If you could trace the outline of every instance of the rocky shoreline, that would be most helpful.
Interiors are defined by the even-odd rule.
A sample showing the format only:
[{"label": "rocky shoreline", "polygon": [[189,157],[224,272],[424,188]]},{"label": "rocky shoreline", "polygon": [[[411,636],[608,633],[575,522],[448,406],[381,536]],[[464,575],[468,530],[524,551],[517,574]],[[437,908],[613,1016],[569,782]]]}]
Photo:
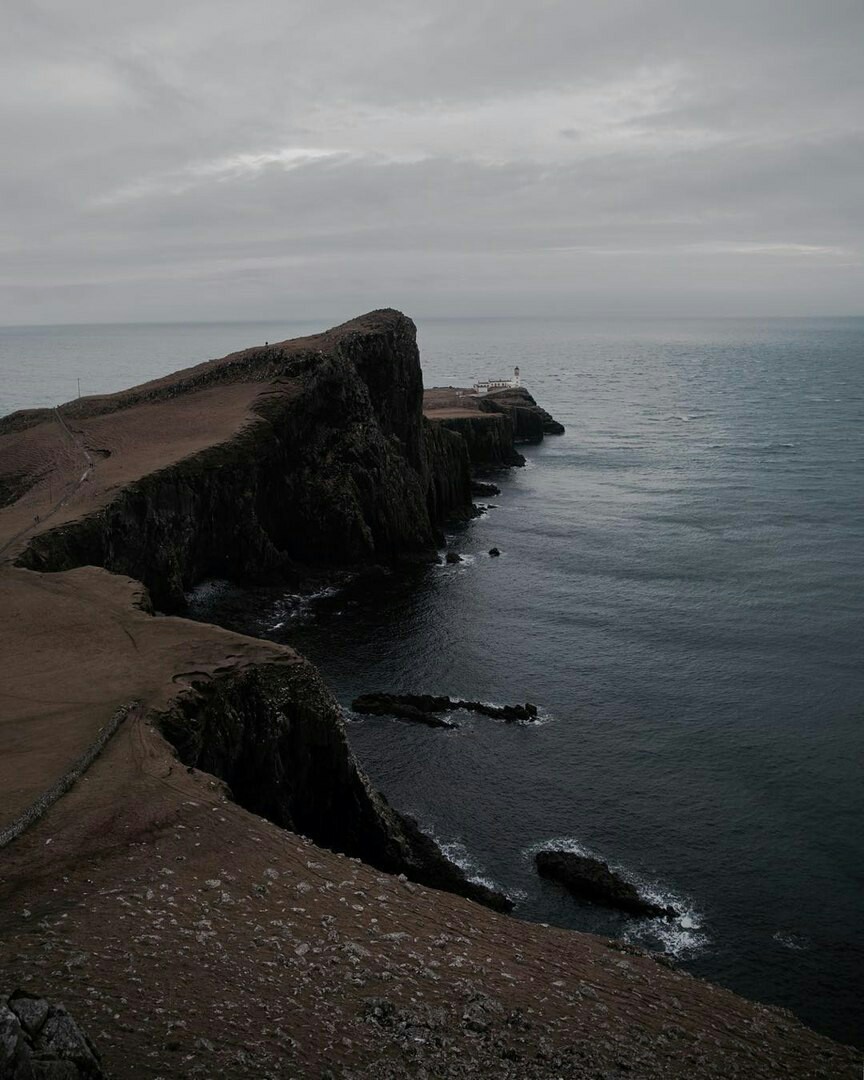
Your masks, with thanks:
[{"label": "rocky shoreline", "polygon": [[497,706],[482,702],[451,698],[447,696],[424,694],[392,694],[375,692],[359,696],[352,703],[352,709],[356,712],[372,715],[389,716],[410,720],[433,726],[454,727],[454,722],[441,719],[441,714],[462,710],[509,722],[527,723],[536,720],[538,713],[537,707],[531,703]]},{"label": "rocky shoreline", "polygon": [[183,619],[186,590],[203,579],[302,581],[305,576],[436,558],[444,522],[472,516],[472,470],[516,463],[515,440],[540,438],[554,423],[532,400],[485,396],[457,407],[424,396],[413,323],[400,313],[382,310],[312,338],[243,351],[122,393],[0,419],[0,605],[4,706],[0,760],[0,831],[62,777],[130,700],[140,703],[70,790],[4,849],[0,881],[0,991],[22,986],[68,1006],[98,1047],[107,1076],[401,1076],[409,1075],[533,1077],[628,1072],[642,1076],[853,1076],[856,1057],[785,1016],[661,967],[646,956],[617,956],[615,944],[500,918],[510,901],[466,876],[369,784],[347,746],[339,707],[313,667],[290,649]]}]

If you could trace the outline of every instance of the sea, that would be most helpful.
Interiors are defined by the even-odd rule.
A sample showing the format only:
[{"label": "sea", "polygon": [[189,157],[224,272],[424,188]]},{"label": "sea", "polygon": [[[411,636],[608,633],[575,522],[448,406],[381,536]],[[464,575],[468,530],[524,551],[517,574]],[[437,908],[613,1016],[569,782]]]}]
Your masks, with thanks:
[{"label": "sea", "polygon": [[[525,449],[526,465],[491,477],[501,488],[478,518],[446,536],[463,561],[345,582],[312,595],[206,581],[189,597],[193,616],[295,646],[318,666],[344,708],[349,740],[364,769],[396,808],[412,815],[469,874],[512,895],[519,918],[602,934],[666,953],[680,968],[781,1007],[840,1041],[862,1043],[862,899],[864,654],[864,319],[495,319],[418,320],[425,385],[466,385],[521,368],[523,383],[567,430]],[[235,349],[324,329],[325,322],[0,328],[0,414],[84,394],[116,390]],[[680,915],[672,921],[634,919],[576,901],[534,872],[533,855],[548,846],[594,855]],[[438,693],[497,703],[534,702],[540,710],[537,723],[511,724],[463,712],[452,731],[353,714],[352,698],[373,690]]]}]

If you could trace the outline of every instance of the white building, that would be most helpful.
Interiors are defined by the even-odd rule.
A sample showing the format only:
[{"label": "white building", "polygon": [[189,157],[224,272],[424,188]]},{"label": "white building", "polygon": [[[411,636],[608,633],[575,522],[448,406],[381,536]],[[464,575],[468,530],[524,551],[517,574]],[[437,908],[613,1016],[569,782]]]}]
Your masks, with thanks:
[{"label": "white building", "polygon": [[512,379],[506,380],[490,380],[479,382],[475,382],[473,388],[476,393],[482,394],[494,390],[518,388],[521,384],[520,372],[520,368],[516,365]]}]

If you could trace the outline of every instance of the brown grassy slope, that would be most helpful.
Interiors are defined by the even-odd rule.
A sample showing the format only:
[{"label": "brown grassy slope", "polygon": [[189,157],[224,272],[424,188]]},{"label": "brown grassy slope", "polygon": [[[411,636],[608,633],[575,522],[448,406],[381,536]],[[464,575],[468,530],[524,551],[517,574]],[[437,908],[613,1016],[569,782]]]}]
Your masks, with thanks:
[{"label": "brown grassy slope", "polygon": [[95,1040],[113,1077],[320,1076],[327,1066],[336,1074],[382,1077],[415,1075],[458,1076],[816,1077],[857,1076],[854,1055],[805,1029],[786,1014],[758,1006],[590,936],[521,923],[455,897],[419,888],[313,846],[225,801],[220,786],[204,774],[186,772],[146,721],[130,720],[82,782],[37,826],[5,852],[0,877],[0,971],[5,984],[29,986],[66,1003]]},{"label": "brown grassy slope", "polygon": [[[319,1077],[327,1066],[336,1075],[378,1077],[416,1075],[521,1077],[621,1075],[644,1077],[843,1077],[857,1075],[856,1057],[775,1010],[768,1010],[593,937],[520,923],[458,898],[424,889],[310,845],[227,801],[220,782],[182,767],[150,721],[193,681],[258,663],[300,663],[290,650],[180,619],[149,616],[139,605],[137,583],[90,567],[55,575],[34,573],[7,564],[0,569],[0,823],[8,821],[70,765],[121,703],[142,702],[83,779],[34,826],[0,853],[0,987],[24,985],[66,1003],[103,1052],[113,1077]],[[68,434],[51,414],[29,416],[0,430],[0,472],[10,464],[36,475],[50,468],[72,491],[48,527],[65,514],[81,515],[126,482],[238,431],[271,384],[266,351],[254,350],[119,395],[68,406]],[[0,517],[0,545],[35,523],[33,503]]]}]

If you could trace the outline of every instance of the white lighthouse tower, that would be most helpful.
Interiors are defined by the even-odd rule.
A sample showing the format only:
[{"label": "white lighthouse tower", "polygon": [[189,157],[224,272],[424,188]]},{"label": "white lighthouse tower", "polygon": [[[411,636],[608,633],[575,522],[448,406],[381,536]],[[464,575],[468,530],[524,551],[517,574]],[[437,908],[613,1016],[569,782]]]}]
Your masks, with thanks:
[{"label": "white lighthouse tower", "polygon": [[521,385],[520,369],[517,365],[514,369],[514,375],[512,379],[495,379],[475,382],[473,389],[476,394],[485,394],[492,390],[510,389],[520,387]]}]

